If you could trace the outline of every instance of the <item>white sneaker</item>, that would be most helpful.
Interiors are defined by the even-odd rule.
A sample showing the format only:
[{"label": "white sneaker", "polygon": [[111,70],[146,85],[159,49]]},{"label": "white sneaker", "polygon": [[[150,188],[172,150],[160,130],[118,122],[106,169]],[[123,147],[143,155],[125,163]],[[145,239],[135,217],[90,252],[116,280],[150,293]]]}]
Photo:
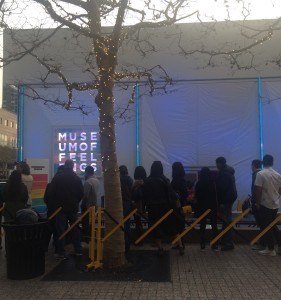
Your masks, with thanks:
[{"label": "white sneaker", "polygon": [[257,252],[261,255],[268,256],[272,256],[272,257],[276,256],[276,251],[274,250],[270,250],[266,249],[264,250],[259,251]]},{"label": "white sneaker", "polygon": [[251,249],[251,250],[256,251],[261,251],[267,249],[265,247],[259,244],[256,244],[252,246]]}]

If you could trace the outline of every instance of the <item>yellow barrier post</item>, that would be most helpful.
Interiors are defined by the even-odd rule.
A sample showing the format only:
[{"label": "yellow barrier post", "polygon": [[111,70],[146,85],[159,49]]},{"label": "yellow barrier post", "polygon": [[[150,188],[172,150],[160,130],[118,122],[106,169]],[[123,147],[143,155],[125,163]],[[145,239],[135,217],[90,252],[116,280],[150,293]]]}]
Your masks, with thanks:
[{"label": "yellow barrier post", "polygon": [[97,237],[97,260],[100,264],[102,267],[103,253],[103,244],[101,236],[102,217],[102,208],[98,208],[98,220]]},{"label": "yellow barrier post", "polygon": [[137,209],[134,209],[130,214],[125,217],[122,221],[118,223],[118,225],[113,228],[102,240],[102,242],[106,241],[109,237],[117,231],[121,226],[137,212]]},{"label": "yellow barrier post", "polygon": [[[92,226],[91,243],[92,241],[91,250],[91,258],[90,256],[91,262],[87,265],[87,269],[96,268],[94,269],[101,268],[102,268],[103,265],[102,260],[102,242],[101,238],[102,212],[102,208],[98,208],[98,221],[97,225],[98,225],[97,233],[97,237],[95,239],[95,224],[96,216],[94,215],[92,219]],[[94,258],[95,245],[94,240],[97,239],[97,247],[96,252],[97,250],[96,261]],[[92,212],[95,213],[95,211]]]},{"label": "yellow barrier post", "polygon": [[173,209],[171,209],[166,213],[156,222],[141,236],[135,241],[135,244],[137,244],[142,240],[156,227],[166,218],[173,212]]},{"label": "yellow barrier post", "polygon": [[280,215],[270,224],[261,232],[260,232],[258,236],[251,241],[250,245],[253,245],[263,236],[274,226],[280,221],[281,221],[281,215]]},{"label": "yellow barrier post", "polygon": [[91,207],[90,209],[89,216],[89,222],[91,225],[91,239],[89,243],[89,257],[93,263],[94,259],[95,261],[95,225],[96,221],[95,214],[95,207]]},{"label": "yellow barrier post", "polygon": [[62,209],[62,207],[59,207],[48,219],[49,221],[53,219]]},{"label": "yellow barrier post", "polygon": [[245,216],[249,213],[251,209],[249,208],[248,208],[235,219],[219,234],[210,242],[211,247],[213,245],[226,233],[237,223]]},{"label": "yellow barrier post", "polygon": [[200,216],[187,228],[172,241],[173,246],[175,244],[185,235],[192,229],[203,219],[211,212],[211,209],[209,209],[206,211]]},{"label": "yellow barrier post", "polygon": [[61,240],[75,227],[78,223],[80,223],[83,218],[89,213],[90,209],[91,208],[89,208],[68,228],[58,239]]}]

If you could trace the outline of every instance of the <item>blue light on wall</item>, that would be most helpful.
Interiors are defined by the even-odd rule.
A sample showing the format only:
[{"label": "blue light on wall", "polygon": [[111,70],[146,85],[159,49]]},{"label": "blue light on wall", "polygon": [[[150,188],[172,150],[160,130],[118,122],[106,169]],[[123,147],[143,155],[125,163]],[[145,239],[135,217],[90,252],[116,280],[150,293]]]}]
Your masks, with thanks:
[{"label": "blue light on wall", "polygon": [[24,93],[25,89],[24,85],[19,85],[18,88],[17,110],[17,157],[17,161],[22,161],[23,159],[23,139],[24,119]]},{"label": "blue light on wall", "polygon": [[140,85],[136,84],[135,97],[135,101],[136,109],[135,107],[136,115],[136,166],[139,166],[140,164],[140,139],[139,135],[140,131],[139,124],[139,86]]},{"label": "blue light on wall", "polygon": [[260,159],[262,160],[264,155],[264,151],[263,136],[263,111],[262,94],[262,85],[261,78],[258,78],[258,92],[259,110],[259,128],[260,146]]}]

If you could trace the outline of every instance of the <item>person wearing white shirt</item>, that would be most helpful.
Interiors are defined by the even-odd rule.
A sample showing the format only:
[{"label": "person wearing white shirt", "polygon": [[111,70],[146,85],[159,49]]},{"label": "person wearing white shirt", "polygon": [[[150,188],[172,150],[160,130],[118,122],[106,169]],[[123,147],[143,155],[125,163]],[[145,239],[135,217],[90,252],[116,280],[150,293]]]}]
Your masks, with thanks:
[{"label": "person wearing white shirt", "polygon": [[[87,166],[85,169],[85,175],[84,192],[84,196],[82,200],[81,207],[81,213],[85,212],[88,208],[93,206],[97,207],[97,202],[100,183],[96,176],[94,174],[94,168],[91,166]],[[83,238],[85,242],[89,242],[91,232],[88,218],[84,218],[82,222],[83,228]]]},{"label": "person wearing white shirt", "polygon": [[[254,190],[256,198],[256,204],[258,211],[260,222],[260,227],[263,231],[276,218],[279,207],[279,199],[281,192],[281,175],[272,168],[274,159],[271,155],[265,155],[263,159],[263,163],[264,169],[257,173],[255,182],[254,186]],[[259,254],[263,255],[276,256],[276,252],[274,248],[275,240],[277,241],[280,251],[281,247],[281,236],[279,231],[277,225],[275,225],[265,234],[264,239],[265,244],[267,248],[258,252]]]}]

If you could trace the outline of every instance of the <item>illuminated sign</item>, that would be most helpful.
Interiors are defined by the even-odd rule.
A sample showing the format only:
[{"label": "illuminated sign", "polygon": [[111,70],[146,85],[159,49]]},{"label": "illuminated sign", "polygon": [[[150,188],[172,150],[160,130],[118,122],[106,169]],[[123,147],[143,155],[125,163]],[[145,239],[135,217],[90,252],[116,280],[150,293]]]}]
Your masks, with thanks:
[{"label": "illuminated sign", "polygon": [[56,172],[59,165],[63,165],[66,159],[72,159],[74,162],[74,170],[79,176],[83,176],[86,166],[90,165],[94,168],[96,176],[102,176],[99,132],[91,127],[68,127],[66,128],[54,128],[54,172]]}]

